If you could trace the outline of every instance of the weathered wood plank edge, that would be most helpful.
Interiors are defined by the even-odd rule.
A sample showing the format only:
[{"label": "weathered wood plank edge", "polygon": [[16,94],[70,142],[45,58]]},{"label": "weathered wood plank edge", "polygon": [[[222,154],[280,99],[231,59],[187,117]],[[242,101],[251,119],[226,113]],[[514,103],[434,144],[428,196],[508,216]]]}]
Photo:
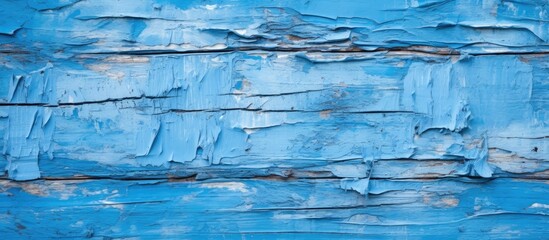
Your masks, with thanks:
[{"label": "weathered wood plank edge", "polygon": [[[510,51],[488,52],[463,52],[458,49],[433,47],[429,46],[414,46],[402,48],[380,48],[373,50],[362,49],[358,48],[338,49],[329,49],[305,47],[306,48],[272,48],[248,47],[236,48],[214,49],[182,50],[137,50],[115,51],[93,52],[81,52],[75,56],[88,54],[91,55],[118,55],[141,56],[172,55],[215,54],[262,51],[263,52],[282,52],[295,53],[299,52],[318,53],[375,53],[398,54],[405,54],[410,56],[417,55],[446,56],[458,56],[462,55],[475,56],[513,55],[548,55],[549,51],[536,51],[530,52]],[[37,54],[34,51],[12,50],[0,49],[0,54]]]},{"label": "weathered wood plank edge", "polygon": [[[215,178],[197,179],[195,175],[188,177],[117,177],[95,176],[60,177],[45,177],[29,180],[13,180],[6,177],[0,177],[0,181],[10,181],[15,183],[26,182],[63,181],[101,181],[105,180],[120,181],[154,181],[179,182],[197,182],[226,181],[262,180],[291,182],[302,181],[329,180],[343,180],[343,177],[298,177],[285,177],[277,175],[264,176],[248,177]],[[441,177],[411,177],[397,178],[371,177],[367,180],[407,181],[431,181],[442,180],[461,181],[465,182],[472,181],[481,181],[486,182],[499,179],[534,181],[542,181],[549,180],[549,177],[507,176],[496,176],[489,178],[470,176],[445,176]]]}]

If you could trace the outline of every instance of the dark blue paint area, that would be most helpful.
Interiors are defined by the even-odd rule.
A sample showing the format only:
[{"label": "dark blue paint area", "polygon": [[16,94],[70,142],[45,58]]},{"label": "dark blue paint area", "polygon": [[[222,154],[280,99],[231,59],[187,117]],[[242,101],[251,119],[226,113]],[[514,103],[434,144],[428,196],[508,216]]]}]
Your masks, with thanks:
[{"label": "dark blue paint area", "polygon": [[335,1],[252,1],[90,0],[22,1],[0,0],[0,170],[0,233],[4,238],[191,239],[310,239],[429,239],[543,239],[548,233],[549,186],[549,56],[549,3],[545,1],[443,0]]},{"label": "dark blue paint area", "polygon": [[547,183],[538,181],[504,179],[488,181],[445,180],[431,181],[405,181],[373,180],[368,199],[354,192],[340,189],[336,180],[275,181],[271,180],[227,180],[221,181],[187,182],[150,180],[130,181],[97,180],[87,181],[71,181],[1,182],[4,200],[0,204],[1,209],[8,209],[1,224],[11,238],[26,237],[38,234],[42,237],[101,237],[123,238],[138,236],[142,238],[226,238],[257,237],[270,239],[310,237],[359,238],[370,237],[383,238],[418,237],[441,238],[463,237],[494,238],[535,238],[543,234],[549,221],[547,204],[543,204],[548,193]]}]

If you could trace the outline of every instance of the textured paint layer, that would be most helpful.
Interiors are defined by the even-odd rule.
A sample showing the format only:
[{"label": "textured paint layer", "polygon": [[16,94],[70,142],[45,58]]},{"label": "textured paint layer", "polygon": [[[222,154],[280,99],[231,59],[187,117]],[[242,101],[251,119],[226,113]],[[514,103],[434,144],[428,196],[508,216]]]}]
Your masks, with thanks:
[{"label": "textured paint layer", "polygon": [[104,180],[82,181],[68,181],[0,182],[4,201],[0,202],[0,208],[10,210],[3,213],[0,225],[9,238],[37,236],[43,237],[96,238],[194,238],[198,239],[241,238],[280,239],[294,238],[349,239],[378,238],[386,239],[405,238],[493,238],[538,239],[547,232],[546,227],[549,223],[547,199],[549,192],[546,181],[499,179],[488,181],[439,180],[433,181],[408,180],[404,181],[371,180],[368,199],[353,191],[343,191],[336,180],[309,180],[287,181],[227,179],[220,181],[185,182],[157,180],[125,181]]},{"label": "textured paint layer", "polygon": [[324,0],[300,1],[179,1],[157,0],[121,1],[37,0],[21,1],[1,0],[0,17],[0,168],[5,169],[0,178],[0,234],[9,238],[161,238],[313,238],[326,239],[343,238],[544,238],[548,233],[549,186],[549,1],[436,0],[346,1],[340,3]]},{"label": "textured paint layer", "polygon": [[[276,174],[286,176],[282,171],[303,168],[327,171],[338,177],[365,177],[372,165],[387,164],[383,169],[374,168],[376,174],[393,177],[402,176],[402,166],[391,162],[407,162],[416,168],[431,168],[433,174],[489,177],[494,174],[501,175],[547,176],[548,162],[547,100],[549,96],[549,86],[543,83],[548,72],[546,56],[481,56],[459,59],[443,56],[329,53],[280,53],[251,52],[199,55],[109,56],[91,56],[74,61],[34,63],[46,66],[33,71],[10,55],[11,62],[20,68],[4,66],[5,75],[15,76],[8,84],[3,107],[4,156],[8,159],[9,178],[22,180],[40,177],[101,176],[156,176],[170,172],[184,175],[211,175],[214,169],[247,169],[251,175]],[[361,174],[340,170],[340,166],[349,164],[364,169]],[[421,177],[430,172],[415,170],[405,177]]]}]

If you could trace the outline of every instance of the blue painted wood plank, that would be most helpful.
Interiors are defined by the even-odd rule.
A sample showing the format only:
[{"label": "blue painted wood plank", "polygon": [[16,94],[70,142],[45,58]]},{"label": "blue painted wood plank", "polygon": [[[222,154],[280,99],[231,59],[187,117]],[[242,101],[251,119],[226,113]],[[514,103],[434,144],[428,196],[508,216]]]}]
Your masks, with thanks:
[{"label": "blue painted wood plank", "polygon": [[281,49],[355,49],[373,50],[381,48],[417,47],[420,51],[450,52],[454,50],[475,53],[548,51],[547,0],[495,1],[461,0],[457,1],[439,0],[394,0],[379,2],[354,0],[342,2],[333,7],[333,1],[326,0],[304,1],[237,1],[233,0],[201,1],[125,0],[121,1],[28,1],[18,1],[2,0],[2,15],[14,21],[3,21],[0,25],[0,41],[3,51],[25,50],[37,51],[61,57],[83,52],[156,51],[184,51],[244,48]]},{"label": "blue painted wood plank", "polygon": [[[283,172],[292,168],[336,172],[341,161],[351,161],[366,169],[358,160],[448,160],[465,162],[443,163],[442,168],[429,170],[433,162],[406,163],[415,170],[403,175],[402,161],[382,170],[374,168],[376,176],[395,177],[448,176],[465,175],[489,177],[495,172],[501,176],[526,175],[547,176],[548,153],[547,101],[549,90],[544,78],[548,70],[545,56],[478,56],[459,59],[445,56],[354,53],[280,53],[250,52],[223,54],[133,56],[112,55],[84,57],[80,61],[36,62],[45,67],[27,66],[12,56],[10,64],[4,67],[8,91],[1,106],[4,153],[10,178],[23,180],[41,177],[100,176],[132,177],[147,175],[158,176],[169,172],[177,176],[212,175],[209,166],[219,164],[250,171],[262,176],[271,173],[287,177]],[[174,168],[172,162],[185,164]],[[368,177],[365,169],[359,176]]]},{"label": "blue painted wood plank", "polygon": [[227,179],[222,181],[189,182],[96,180],[92,181],[49,181],[19,182],[1,181],[0,228],[8,231],[5,237],[14,238],[40,236],[44,237],[93,238],[216,238],[261,238],[272,239],[299,238],[307,236],[321,236],[325,238],[362,238],[366,237],[387,238],[453,238],[457,237],[487,239],[500,238],[538,238],[547,232],[545,226],[549,223],[547,199],[549,189],[545,181],[498,179],[489,181],[481,180],[396,181],[374,180],[370,183],[370,194],[367,198],[354,192],[340,189],[338,181],[330,180],[306,180],[288,181]]}]

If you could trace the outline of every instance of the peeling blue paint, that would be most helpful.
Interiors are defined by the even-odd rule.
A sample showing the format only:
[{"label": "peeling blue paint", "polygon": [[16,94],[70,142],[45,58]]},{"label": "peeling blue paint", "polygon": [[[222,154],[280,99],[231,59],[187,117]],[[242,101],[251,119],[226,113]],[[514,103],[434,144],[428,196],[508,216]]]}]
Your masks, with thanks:
[{"label": "peeling blue paint", "polygon": [[0,179],[0,233],[9,238],[233,238],[285,239],[290,238],[346,239],[359,238],[542,238],[548,234],[549,110],[549,5],[548,1],[436,0],[395,0],[373,3],[351,0],[335,4],[331,1],[190,1],[144,0],[136,1],[38,0],[20,1],[2,0],[0,26],[0,168],[5,170]]}]

